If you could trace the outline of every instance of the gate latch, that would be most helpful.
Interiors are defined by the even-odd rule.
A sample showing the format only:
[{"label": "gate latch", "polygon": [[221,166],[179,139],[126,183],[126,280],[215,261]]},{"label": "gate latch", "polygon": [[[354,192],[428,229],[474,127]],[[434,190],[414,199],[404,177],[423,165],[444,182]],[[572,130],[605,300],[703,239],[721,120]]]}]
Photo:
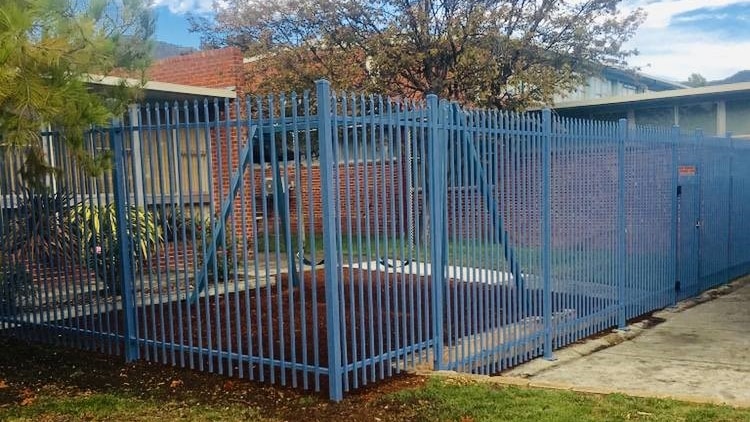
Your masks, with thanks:
[{"label": "gate latch", "polygon": [[695,228],[698,229],[702,226],[702,222],[701,219],[697,219],[695,224]]}]

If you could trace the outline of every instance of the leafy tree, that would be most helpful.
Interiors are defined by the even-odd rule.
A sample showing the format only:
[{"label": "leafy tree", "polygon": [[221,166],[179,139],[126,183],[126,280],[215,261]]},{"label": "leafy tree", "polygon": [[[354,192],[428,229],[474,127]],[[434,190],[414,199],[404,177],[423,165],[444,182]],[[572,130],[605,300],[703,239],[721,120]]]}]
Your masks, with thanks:
[{"label": "leafy tree", "polygon": [[545,102],[579,84],[586,75],[594,72],[602,65],[624,65],[627,57],[636,52],[622,49],[623,43],[630,38],[645,16],[640,9],[625,15],[618,7],[622,0],[598,0],[578,1],[556,0],[283,0],[271,2],[262,0],[228,0],[215,3],[216,19],[192,18],[193,30],[201,32],[204,45],[209,47],[238,46],[258,63],[250,75],[255,87],[298,89],[321,77],[329,78],[336,88],[375,90],[393,95],[411,96],[429,93],[475,105],[520,109]]},{"label": "leafy tree", "polygon": [[22,172],[24,179],[31,187],[43,188],[44,176],[55,170],[47,166],[41,142],[40,129],[48,125],[60,132],[60,136],[80,165],[91,174],[96,174],[108,165],[108,156],[93,157],[84,147],[84,131],[93,124],[104,124],[112,115],[118,115],[136,92],[124,83],[107,92],[93,91],[86,80],[117,71],[128,73],[146,70],[150,55],[150,38],[154,31],[154,17],[144,0],[2,0],[0,11],[0,146],[22,148],[27,154]]},{"label": "leafy tree", "polygon": [[706,86],[707,84],[707,80],[700,74],[696,73],[692,73],[688,79],[684,84],[689,86],[692,87],[699,87]]}]

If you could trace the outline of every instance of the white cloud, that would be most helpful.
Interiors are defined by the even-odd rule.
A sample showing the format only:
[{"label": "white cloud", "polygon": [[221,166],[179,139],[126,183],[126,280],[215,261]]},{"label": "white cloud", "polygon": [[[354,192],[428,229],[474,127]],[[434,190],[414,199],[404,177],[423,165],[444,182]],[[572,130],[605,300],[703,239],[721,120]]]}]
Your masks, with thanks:
[{"label": "white cloud", "polygon": [[700,35],[675,32],[657,31],[640,34],[639,41],[647,41],[651,46],[644,46],[640,55],[630,59],[631,65],[640,66],[645,73],[666,77],[675,80],[686,80],[691,73],[699,73],[710,80],[723,79],[741,70],[750,69],[750,57],[747,53],[750,49],[750,41],[746,41],[733,43],[715,42]]},{"label": "white cloud", "polygon": [[162,6],[168,7],[170,11],[175,14],[183,14],[189,12],[199,14],[211,12],[213,9],[214,0],[155,0],[153,4],[155,7]]},{"label": "white cloud", "polygon": [[723,79],[745,69],[750,69],[750,60],[747,56],[747,51],[750,51],[750,42],[746,42],[734,44],[716,44],[707,41],[703,42],[674,44],[669,51],[665,51],[652,54],[650,53],[642,54],[630,60],[631,65],[639,66],[644,73],[660,76],[670,79],[682,81],[686,80],[691,73],[699,73],[709,80]]},{"label": "white cloud", "polygon": [[723,38],[720,41],[715,33],[685,30],[669,26],[672,16],[689,11],[707,7],[720,7],[742,2],[738,0],[666,0],[654,2],[654,0],[630,0],[624,5],[627,11],[641,6],[648,14],[647,20],[639,29],[633,39],[629,41],[626,47],[639,49],[640,55],[629,59],[630,64],[641,67],[643,72],[676,80],[686,80],[691,73],[700,73],[709,80],[725,78],[741,70],[750,69],[750,41],[740,40],[734,41]]},{"label": "white cloud", "polygon": [[664,0],[659,1],[649,0],[627,0],[624,5],[624,9],[627,11],[640,7],[644,9],[648,14],[647,18],[641,28],[647,29],[652,28],[665,28],[668,26],[672,16],[685,12],[706,7],[716,8],[741,2],[738,0]]}]

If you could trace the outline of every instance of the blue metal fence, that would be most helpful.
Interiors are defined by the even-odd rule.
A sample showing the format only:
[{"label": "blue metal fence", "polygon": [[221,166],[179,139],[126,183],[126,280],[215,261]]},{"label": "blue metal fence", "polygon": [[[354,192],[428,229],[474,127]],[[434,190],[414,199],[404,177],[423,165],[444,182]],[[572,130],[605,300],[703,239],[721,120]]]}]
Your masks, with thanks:
[{"label": "blue metal fence", "polygon": [[23,151],[5,148],[0,159],[1,184],[0,329],[2,333],[213,372],[313,390],[325,390],[336,401],[346,392],[419,366],[492,374],[540,355],[552,359],[553,350],[749,272],[750,170],[740,164],[750,153],[743,141],[659,128],[561,118],[548,111],[524,114],[464,108],[429,95],[424,102],[334,92],[321,80],[314,96],[293,94],[222,101],[137,105],[110,128],[88,132],[85,143],[92,154],[112,153],[114,166],[96,178],[82,173],[55,132],[41,134],[48,163],[58,169],[33,190],[21,171]]}]

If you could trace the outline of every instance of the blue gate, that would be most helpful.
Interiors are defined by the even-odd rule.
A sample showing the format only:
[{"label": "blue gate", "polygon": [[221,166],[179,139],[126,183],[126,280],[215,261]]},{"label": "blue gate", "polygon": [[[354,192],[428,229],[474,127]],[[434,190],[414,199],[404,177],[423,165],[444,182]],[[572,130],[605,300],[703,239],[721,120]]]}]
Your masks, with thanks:
[{"label": "blue gate", "polygon": [[680,150],[680,164],[678,168],[679,185],[678,194],[678,227],[677,238],[678,258],[677,262],[678,274],[677,282],[675,287],[678,300],[693,296],[700,292],[701,243],[700,239],[702,222],[701,217],[702,190],[701,177],[702,172],[701,163],[701,158],[698,147],[699,134],[692,139],[684,140]]}]

